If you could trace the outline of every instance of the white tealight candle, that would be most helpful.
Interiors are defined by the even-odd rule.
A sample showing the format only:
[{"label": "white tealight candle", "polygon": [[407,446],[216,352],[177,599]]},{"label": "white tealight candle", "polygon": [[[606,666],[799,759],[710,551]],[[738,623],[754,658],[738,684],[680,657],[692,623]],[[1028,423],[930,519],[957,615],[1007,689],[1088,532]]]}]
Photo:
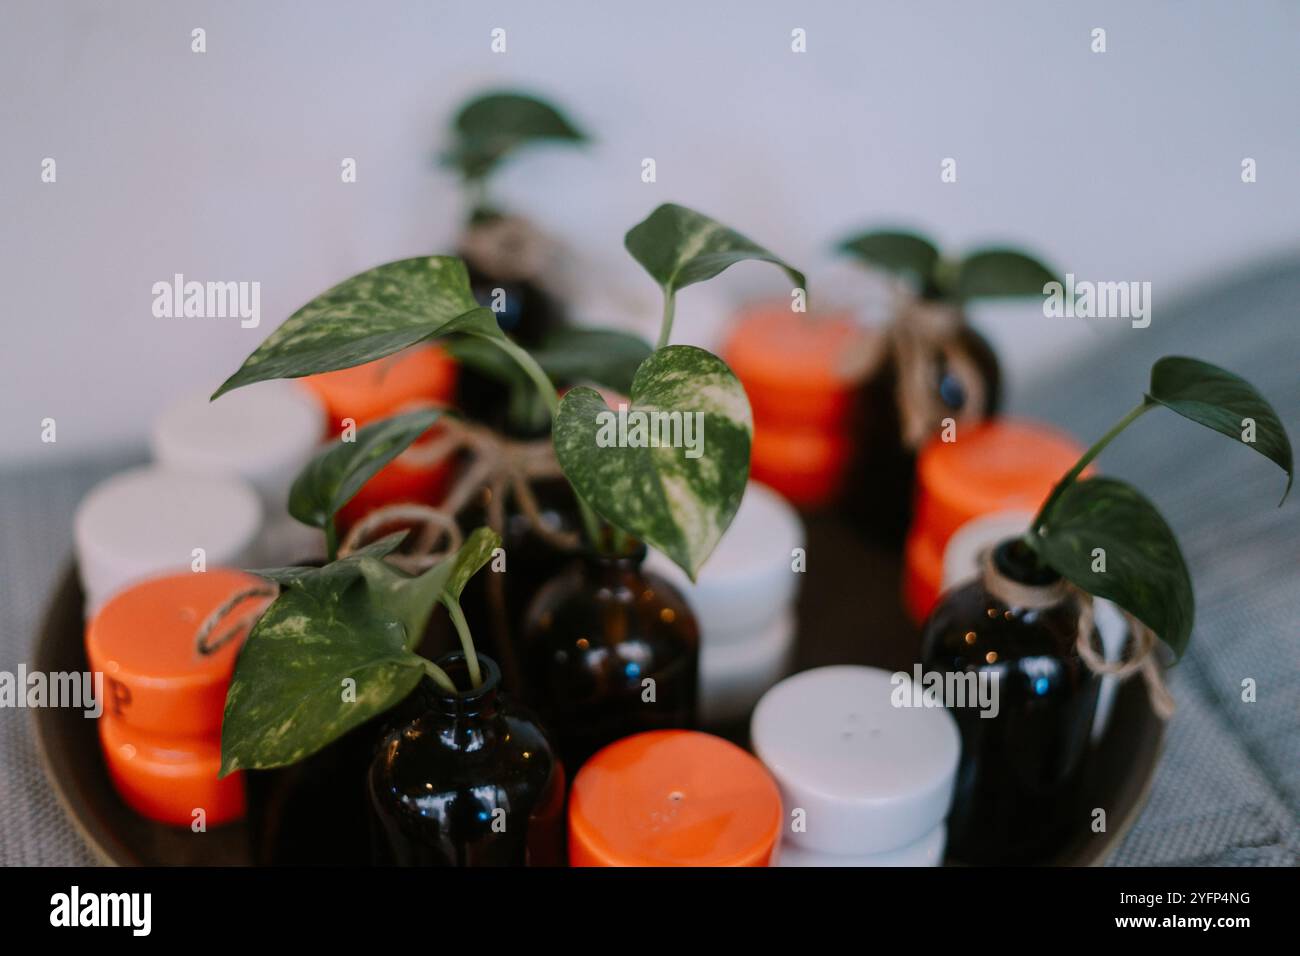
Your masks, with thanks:
[{"label": "white tealight candle", "polygon": [[266,525],[258,549],[257,562],[272,565],[293,563],[323,553],[323,536],[317,531],[295,523],[287,515],[288,496],[293,480],[317,451],[325,430],[325,410],[319,399],[301,384],[291,381],[266,381],[231,392],[212,402],[206,393],[193,395],[173,404],[155,420],[151,435],[151,451],[156,462],[172,470],[204,474],[240,476],[262,496]]},{"label": "white tealight candle", "polygon": [[961,742],[955,721],[942,706],[919,706],[910,676],[861,666],[832,666],[805,671],[784,680],[766,693],[754,711],[751,727],[752,748],[778,781],[786,814],[783,845],[797,850],[853,857],[897,851],[931,834],[946,816],[952,796]]},{"label": "white tealight candle", "polygon": [[804,849],[787,839],[781,845],[776,865],[784,867],[931,867],[941,865],[946,842],[946,824],[940,824],[917,840],[897,849],[873,854],[853,855],[820,852]]},{"label": "white tealight candle", "polygon": [[784,676],[789,668],[794,650],[796,623],[792,612],[782,612],[764,631],[753,635],[753,640],[717,644],[704,642],[700,652],[700,687],[699,704],[701,721],[706,726],[742,719],[750,712],[764,692]]},{"label": "white tealight candle", "polygon": [[260,497],[244,480],[231,476],[194,474],[149,466],[117,474],[97,486],[79,503],[74,520],[74,540],[89,614],[121,588],[161,572],[224,566],[240,567],[250,564],[263,517]]},{"label": "white tealight candle", "polygon": [[732,523],[705,564],[694,583],[664,555],[652,549],[647,556],[646,567],[669,579],[686,597],[698,621],[704,646],[747,642],[768,631],[776,619],[787,612],[796,595],[799,582],[795,550],[804,546],[804,531],[796,510],[775,491],[751,480]]}]

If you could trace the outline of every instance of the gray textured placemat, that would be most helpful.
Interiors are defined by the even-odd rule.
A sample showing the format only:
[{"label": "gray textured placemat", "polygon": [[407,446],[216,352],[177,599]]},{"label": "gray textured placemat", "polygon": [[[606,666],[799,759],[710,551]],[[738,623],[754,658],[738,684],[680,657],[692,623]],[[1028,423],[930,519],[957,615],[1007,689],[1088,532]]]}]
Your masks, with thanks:
[{"label": "gray textured placemat", "polygon": [[[1190,651],[1170,681],[1179,703],[1146,809],[1111,860],[1111,864],[1297,865],[1300,861],[1300,660],[1296,642],[1300,611],[1300,493],[1281,510],[1274,508],[1284,483],[1276,467],[1176,416],[1158,411],[1145,418],[1106,452],[1100,463],[1107,471],[1135,482],[1155,500],[1180,536],[1197,587],[1198,617]],[[1247,375],[1275,402],[1293,436],[1300,435],[1300,263],[1290,262],[1213,290],[1155,317],[1151,328],[1126,333],[1120,347],[1080,359],[1072,372],[1019,398],[1013,411],[1055,421],[1088,440],[1100,434],[1139,398],[1152,360],[1168,352],[1196,355]],[[29,469],[0,475],[0,671],[29,660],[46,601],[71,552],[71,512],[82,495],[102,477],[141,460],[137,453],[79,466]],[[0,711],[0,864],[79,864],[96,862],[64,816],[38,765],[28,711],[4,709]],[[1258,702],[1242,703],[1239,683],[1248,676],[1258,681]]]}]

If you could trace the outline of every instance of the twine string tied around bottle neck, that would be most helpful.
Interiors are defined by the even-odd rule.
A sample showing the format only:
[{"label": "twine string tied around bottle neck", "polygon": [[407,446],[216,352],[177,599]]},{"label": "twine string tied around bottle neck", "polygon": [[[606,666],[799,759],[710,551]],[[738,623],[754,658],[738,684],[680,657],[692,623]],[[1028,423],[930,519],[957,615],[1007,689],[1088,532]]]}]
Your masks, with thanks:
[{"label": "twine string tied around bottle neck", "polygon": [[[242,634],[249,632],[257,621],[279,594],[279,586],[269,580],[239,590],[211,612],[200,624],[195,636],[195,649],[200,656],[209,656],[215,653],[222,647]],[[232,621],[226,622],[226,618],[242,603],[252,598],[267,598],[265,602]],[[213,641],[208,639],[224,622],[228,624],[224,632]]]}]

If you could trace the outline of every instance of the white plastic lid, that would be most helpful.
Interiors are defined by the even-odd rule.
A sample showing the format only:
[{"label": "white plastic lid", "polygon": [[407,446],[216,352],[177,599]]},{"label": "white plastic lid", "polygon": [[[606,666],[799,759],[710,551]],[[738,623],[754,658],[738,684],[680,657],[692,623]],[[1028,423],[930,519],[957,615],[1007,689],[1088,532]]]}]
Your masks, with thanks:
[{"label": "white plastic lid", "polygon": [[[805,810],[802,833],[788,822],[784,840],[806,849],[847,855],[885,852],[905,846],[934,829],[948,813],[961,744],[955,721],[942,707],[894,707],[892,700],[896,685],[889,671],[859,666],[831,666],[798,673],[769,690],[756,707],[751,725],[752,748],[777,779],[788,816],[796,807]],[[912,700],[910,675],[906,675],[906,699]]]},{"label": "white plastic lid", "polygon": [[780,494],[764,485],[750,481],[736,515],[715,550],[704,565],[695,584],[661,552],[650,549],[645,567],[666,578],[684,594],[700,625],[702,646],[723,643],[769,629],[773,621],[787,610],[796,595],[801,575],[792,569],[793,550],[804,545],[804,530],[797,512]]},{"label": "white plastic lid", "polygon": [[196,548],[202,548],[206,567],[243,566],[253,550],[262,520],[262,505],[257,493],[245,482],[235,477],[194,474],[147,466],[115,475],[94,488],[79,504],[74,521],[75,546],[88,606],[92,611],[125,586],[161,572],[193,567]]},{"label": "white plastic lid", "polygon": [[291,483],[316,450],[324,434],[325,412],[318,399],[306,388],[292,381],[266,381],[230,392],[211,402],[206,394],[194,395],[173,404],[155,420],[151,435],[151,452],[157,463],[180,471],[239,476],[250,482],[272,508],[283,510]]}]

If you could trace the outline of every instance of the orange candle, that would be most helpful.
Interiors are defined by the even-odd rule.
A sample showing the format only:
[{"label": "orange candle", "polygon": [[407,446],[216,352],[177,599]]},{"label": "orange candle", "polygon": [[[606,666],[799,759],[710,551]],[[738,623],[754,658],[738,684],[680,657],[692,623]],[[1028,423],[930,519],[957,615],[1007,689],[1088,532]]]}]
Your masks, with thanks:
[{"label": "orange candle", "polygon": [[584,764],[574,780],[569,805],[569,857],[571,866],[768,866],[782,830],[783,815],[778,785],[755,757],[723,739],[696,731],[668,730],[641,733],[609,744]]},{"label": "orange candle", "polygon": [[954,442],[944,442],[938,435],[924,446],[917,459],[914,519],[905,547],[904,600],[909,614],[918,622],[929,614],[941,591],[943,550],[952,534],[969,520],[995,511],[1012,510],[1035,512],[1058,482],[1085,450],[1067,434],[1045,424],[1021,419],[997,418],[958,433]]},{"label": "orange candle", "polygon": [[[177,736],[219,736],[226,695],[243,632],[208,656],[196,651],[196,634],[204,619],[239,591],[266,585],[260,578],[231,569],[212,569],[205,572],[184,572],[150,579],[118,593],[94,615],[86,631],[86,648],[91,670],[104,673],[105,713],[122,725],[144,732]],[[247,598],[223,620],[234,623],[263,607],[267,598]],[[221,636],[229,626],[224,623],[213,632],[213,639]]]},{"label": "orange candle", "polygon": [[[357,428],[400,413],[419,403],[450,405],[455,393],[458,366],[446,351],[437,345],[418,345],[393,356],[363,365],[308,377],[302,380],[326,405],[332,434],[340,434],[349,418]],[[339,514],[339,524],[344,530],[378,507],[399,503],[438,504],[444,497],[451,477],[451,464],[446,462],[430,467],[414,465],[407,458],[399,457],[370,479]]]},{"label": "orange candle", "polygon": [[100,739],[111,781],[124,802],[141,815],[166,824],[193,827],[200,819],[205,826],[215,826],[241,818],[245,810],[245,793],[242,772],[218,779],[220,764],[220,738],[200,737],[166,737],[138,730],[112,717],[107,712],[99,718]]}]

